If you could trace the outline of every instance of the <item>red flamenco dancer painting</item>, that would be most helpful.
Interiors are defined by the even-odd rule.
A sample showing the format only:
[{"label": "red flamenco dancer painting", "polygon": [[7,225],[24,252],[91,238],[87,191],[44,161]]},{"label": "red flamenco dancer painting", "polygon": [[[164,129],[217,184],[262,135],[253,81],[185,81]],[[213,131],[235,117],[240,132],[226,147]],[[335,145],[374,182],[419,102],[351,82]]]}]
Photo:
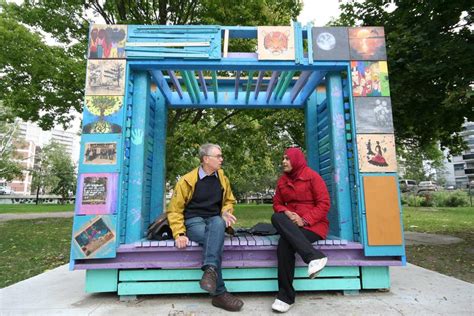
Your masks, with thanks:
[{"label": "red flamenco dancer painting", "polygon": [[357,134],[357,141],[359,161],[359,168],[361,172],[396,172],[397,168],[394,138],[393,134]]}]

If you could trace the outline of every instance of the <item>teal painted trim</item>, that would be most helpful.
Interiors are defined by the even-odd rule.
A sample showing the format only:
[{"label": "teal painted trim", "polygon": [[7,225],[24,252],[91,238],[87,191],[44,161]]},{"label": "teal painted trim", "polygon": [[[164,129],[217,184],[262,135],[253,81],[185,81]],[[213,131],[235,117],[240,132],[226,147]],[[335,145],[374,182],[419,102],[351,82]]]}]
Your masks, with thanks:
[{"label": "teal painted trim", "polygon": [[289,85],[292,80],[293,76],[295,72],[296,71],[289,71],[280,89],[280,91],[278,91],[278,99],[282,99],[282,98],[286,91]]},{"label": "teal painted trim", "polygon": [[103,269],[99,270],[86,270],[85,292],[89,293],[117,292],[118,286],[118,270],[112,269]]},{"label": "teal painted trim", "polygon": [[344,126],[344,106],[341,74],[332,72],[327,74],[326,79],[326,84],[328,104],[331,120],[331,131],[332,157],[331,157],[334,168],[332,177],[334,183],[332,191],[332,209],[337,209],[338,221],[338,228],[339,232],[331,232],[339,237],[350,241],[354,239],[352,220],[351,207],[349,177],[349,171],[347,159],[347,150]]},{"label": "teal painted trim", "polygon": [[[190,97],[192,101],[192,103],[197,103],[197,98],[195,95],[195,93],[190,81],[189,76],[187,71],[181,71],[182,77],[184,81],[188,94]],[[169,100],[170,102],[172,101],[170,100]]]},{"label": "teal painted trim", "polygon": [[188,71],[188,78],[190,79],[192,87],[198,103],[200,102],[200,91],[196,77],[196,75],[194,71]]},{"label": "teal painted trim", "polygon": [[308,166],[315,171],[319,172],[319,162],[318,147],[317,138],[318,140],[317,131],[317,97],[315,91],[309,98],[306,103],[305,112],[305,140],[306,150],[308,162]]},{"label": "teal painted trim", "polygon": [[155,95],[155,120],[154,137],[153,160],[151,197],[150,206],[151,204],[150,215],[150,223],[164,211],[165,197],[166,165],[165,166],[166,158],[166,143],[167,121],[167,110],[165,98],[161,93],[157,92]]},{"label": "teal painted trim", "polygon": [[404,232],[403,221],[403,216],[400,197],[399,179],[397,173],[360,173],[360,183],[363,184],[363,177],[376,176],[394,176],[397,187],[398,195],[398,201],[400,212],[400,221],[402,232],[402,245],[373,246],[368,245],[367,224],[366,213],[365,209],[364,188],[362,184],[360,188],[361,204],[363,209],[361,219],[361,233],[362,243],[364,246],[364,254],[367,256],[405,256],[405,242],[403,232]]},{"label": "teal painted trim", "polygon": [[274,99],[277,99],[279,93],[287,76],[289,72],[287,71],[282,71],[279,78],[276,86],[274,90]]},{"label": "teal painted trim", "polygon": [[361,277],[362,289],[389,289],[391,284],[390,279],[389,267],[361,267]]},{"label": "teal painted trim", "polygon": [[[203,273],[201,269],[139,269],[137,270],[121,270],[119,273],[119,281],[123,282],[130,281],[176,281],[199,280],[201,279]],[[222,271],[224,280],[268,279],[273,279],[277,278],[277,268],[242,268],[236,269],[224,268]],[[318,276],[318,278],[339,277],[356,277],[360,276],[359,267],[326,267]],[[297,267],[295,270],[295,278],[307,278],[307,267]]]},{"label": "teal painted trim", "polygon": [[216,71],[212,71],[212,86],[214,94],[214,101],[217,102],[218,102],[218,86],[217,75]]},{"label": "teal painted trim", "polygon": [[162,70],[200,70],[223,71],[251,70],[258,71],[264,69],[267,71],[284,71],[295,70],[293,71],[313,70],[324,73],[328,71],[345,71],[350,63],[349,61],[317,61],[310,65],[297,64],[293,61],[267,61],[243,59],[229,59],[225,58],[220,60],[211,60],[205,59],[201,60],[173,59],[160,59],[132,60],[128,61],[133,70],[147,70],[151,69]]},{"label": "teal painted trim", "polygon": [[[121,282],[118,286],[118,295],[164,294],[197,293],[207,293],[201,289],[198,281],[187,281],[175,282],[171,281],[169,282]],[[359,278],[330,278],[326,279],[323,278],[319,279],[295,279],[293,284],[296,291],[332,290],[357,290],[361,287]],[[278,290],[277,280],[244,280],[242,281],[225,281],[226,287],[229,292],[274,292]]]},{"label": "teal painted trim", "polygon": [[146,219],[143,216],[143,211],[148,207],[144,204],[150,202],[145,200],[145,189],[144,185],[146,177],[144,168],[147,145],[147,131],[149,117],[150,83],[150,78],[147,71],[134,72],[134,86],[132,116],[131,143],[130,154],[129,181],[126,232],[126,243],[133,243],[141,239],[144,235]]},{"label": "teal painted trim", "polygon": [[254,73],[254,71],[249,71],[248,76],[247,84],[246,87],[245,104],[248,104],[251,90],[251,86],[253,81]]},{"label": "teal painted trim", "polygon": [[313,64],[313,54],[312,29],[313,25],[312,23],[308,23],[306,27],[307,32],[307,36],[308,54],[308,62],[309,64]]},{"label": "teal painted trim", "polygon": [[301,27],[301,23],[294,21],[293,22],[294,35],[295,57],[295,63],[298,64],[302,63],[303,55],[303,47],[302,45],[303,41],[302,36],[303,36]]}]

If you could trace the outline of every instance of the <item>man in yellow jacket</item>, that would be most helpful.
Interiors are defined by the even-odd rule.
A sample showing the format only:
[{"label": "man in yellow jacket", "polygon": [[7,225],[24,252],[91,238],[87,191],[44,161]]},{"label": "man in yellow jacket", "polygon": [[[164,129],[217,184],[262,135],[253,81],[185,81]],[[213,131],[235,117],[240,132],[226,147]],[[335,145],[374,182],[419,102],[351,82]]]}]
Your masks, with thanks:
[{"label": "man in yellow jacket", "polygon": [[200,282],[200,287],[211,294],[213,306],[236,312],[242,308],[244,302],[227,292],[222,276],[221,266],[225,232],[225,228],[230,226],[236,222],[236,218],[233,214],[233,208],[236,201],[232,193],[229,181],[222,169],[223,158],[220,146],[215,144],[203,144],[199,150],[199,154],[201,165],[182,177],[177,183],[167,211],[167,216],[177,248],[185,248],[190,240],[197,242],[203,247],[203,263],[202,268],[204,272]]}]

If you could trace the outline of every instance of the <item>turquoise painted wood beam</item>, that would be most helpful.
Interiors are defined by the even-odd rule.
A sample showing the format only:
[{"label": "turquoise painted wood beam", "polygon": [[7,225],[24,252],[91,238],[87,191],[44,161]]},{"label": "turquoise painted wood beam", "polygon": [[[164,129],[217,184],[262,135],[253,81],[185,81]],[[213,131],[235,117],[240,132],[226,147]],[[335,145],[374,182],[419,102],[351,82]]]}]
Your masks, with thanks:
[{"label": "turquoise painted wood beam", "polygon": [[190,96],[193,103],[197,103],[197,99],[195,95],[194,94],[194,90],[188,77],[188,75],[187,71],[181,71],[182,77],[184,82],[189,96]]},{"label": "turquoise painted wood beam", "polygon": [[150,98],[150,77],[148,72],[143,71],[141,72],[135,72],[134,77],[133,95],[132,100],[133,104],[132,109],[131,138],[128,189],[128,193],[126,227],[126,234],[125,239],[126,243],[133,243],[141,239],[145,230],[144,224],[146,220],[143,216],[143,212],[146,206],[144,182],[145,178],[145,172],[144,168],[145,164],[146,138],[146,128],[148,124],[150,108],[148,103]]},{"label": "turquoise painted wood beam", "polygon": [[333,185],[333,190],[331,208],[337,210],[334,214],[336,214],[338,223],[334,223],[337,227],[338,231],[330,233],[338,235],[341,239],[353,240],[352,210],[350,198],[349,169],[347,158],[346,133],[344,128],[340,128],[341,125],[344,126],[344,105],[341,73],[331,73],[326,74],[326,94],[328,102],[329,113],[332,124],[330,124],[330,142],[332,147],[331,154],[331,159],[334,167],[332,171]]},{"label": "turquoise painted wood beam", "polygon": [[216,71],[212,71],[212,83],[214,95],[214,100],[217,104],[218,100],[218,84],[217,75]]},{"label": "turquoise painted wood beam", "polygon": [[175,87],[175,88],[181,99],[183,98],[183,92],[181,86],[177,77],[174,71],[172,70],[168,70],[168,73],[172,82]]},{"label": "turquoise painted wood beam", "polygon": [[152,177],[150,209],[150,222],[154,220],[159,215],[164,212],[165,189],[166,175],[166,143],[167,121],[167,108],[164,96],[158,91],[154,94],[155,106],[154,118],[155,122],[153,130],[153,137],[154,141],[153,152],[153,160]]},{"label": "turquoise painted wood beam", "polygon": [[208,92],[206,82],[204,78],[203,73],[202,71],[198,71],[199,80],[201,85],[202,89],[205,99],[209,98],[208,97]]},{"label": "turquoise painted wood beam", "polygon": [[237,71],[236,73],[235,84],[235,99],[239,98],[238,97],[239,91],[239,83],[240,79],[241,71]]},{"label": "turquoise painted wood beam", "polygon": [[297,80],[290,93],[291,97],[291,101],[294,102],[294,101],[304,86],[307,82],[308,79],[312,72],[313,71],[303,71],[300,75],[300,76]]},{"label": "turquoise painted wood beam", "polygon": [[194,71],[188,71],[188,78],[190,79],[192,87],[194,91],[195,97],[196,95],[197,102],[200,102],[200,92],[197,80]]},{"label": "turquoise painted wood beam", "polygon": [[275,71],[271,73],[273,74],[272,75],[266,91],[266,100],[267,104],[269,102],[273,91],[278,79],[280,73],[279,71]]},{"label": "turquoise painted wood beam", "polygon": [[275,100],[278,96],[280,91],[281,90],[284,83],[288,74],[289,74],[289,71],[283,71],[280,76],[278,80],[277,87],[276,85],[274,96]]},{"label": "turquoise painted wood beam", "polygon": [[258,96],[260,91],[260,87],[263,81],[264,71],[259,71],[257,80],[254,93],[254,97],[256,100]]},{"label": "turquoise painted wood beam", "polygon": [[246,90],[245,103],[248,104],[251,90],[251,86],[253,81],[254,71],[249,71],[248,76],[247,84],[246,86]]},{"label": "turquoise painted wood beam", "polygon": [[319,71],[314,71],[310,76],[308,79],[306,84],[300,93],[297,97],[294,102],[298,104],[306,101],[310,95],[314,92],[315,88],[322,82],[326,73],[327,72]]},{"label": "turquoise painted wood beam", "polygon": [[272,99],[267,104],[266,99],[266,94],[261,93],[256,100],[253,97],[249,98],[248,103],[246,103],[246,93],[240,93],[237,99],[234,99],[233,93],[223,92],[218,92],[217,97],[218,101],[216,103],[215,98],[203,99],[198,103],[193,102],[189,95],[185,94],[181,101],[177,95],[173,97],[171,101],[168,105],[169,108],[240,108],[238,109],[247,108],[249,109],[254,108],[302,108],[306,105],[304,104],[291,103],[289,91],[280,99]]},{"label": "turquoise painted wood beam", "polygon": [[308,166],[319,173],[319,161],[317,136],[317,105],[316,92],[314,92],[308,99],[306,103],[305,112],[305,141],[308,160]]},{"label": "turquoise painted wood beam", "polygon": [[289,71],[284,81],[278,94],[278,98],[281,99],[285,93],[289,85],[293,78],[295,71]]},{"label": "turquoise painted wood beam", "polygon": [[175,70],[207,70],[224,71],[251,70],[258,71],[262,70],[269,71],[284,71],[291,70],[300,71],[307,70],[330,71],[345,71],[350,66],[348,61],[337,62],[329,61],[319,62],[314,62],[313,65],[295,64],[294,62],[286,61],[260,61],[256,59],[252,61],[235,59],[207,60],[187,60],[175,59],[171,60],[155,59],[153,60],[132,60],[128,62],[132,70],[148,70],[151,68],[162,70],[170,69]]}]

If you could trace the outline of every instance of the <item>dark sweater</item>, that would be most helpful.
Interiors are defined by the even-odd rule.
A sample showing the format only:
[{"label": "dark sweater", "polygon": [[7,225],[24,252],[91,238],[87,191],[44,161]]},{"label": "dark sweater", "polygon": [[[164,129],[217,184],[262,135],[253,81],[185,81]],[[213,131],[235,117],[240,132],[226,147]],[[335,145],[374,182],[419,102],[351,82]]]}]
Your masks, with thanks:
[{"label": "dark sweater", "polygon": [[185,220],[194,217],[200,217],[207,218],[213,216],[220,215],[222,204],[222,199],[223,189],[218,178],[214,175],[210,175],[198,180],[196,184],[192,199],[185,208],[184,214]]}]

